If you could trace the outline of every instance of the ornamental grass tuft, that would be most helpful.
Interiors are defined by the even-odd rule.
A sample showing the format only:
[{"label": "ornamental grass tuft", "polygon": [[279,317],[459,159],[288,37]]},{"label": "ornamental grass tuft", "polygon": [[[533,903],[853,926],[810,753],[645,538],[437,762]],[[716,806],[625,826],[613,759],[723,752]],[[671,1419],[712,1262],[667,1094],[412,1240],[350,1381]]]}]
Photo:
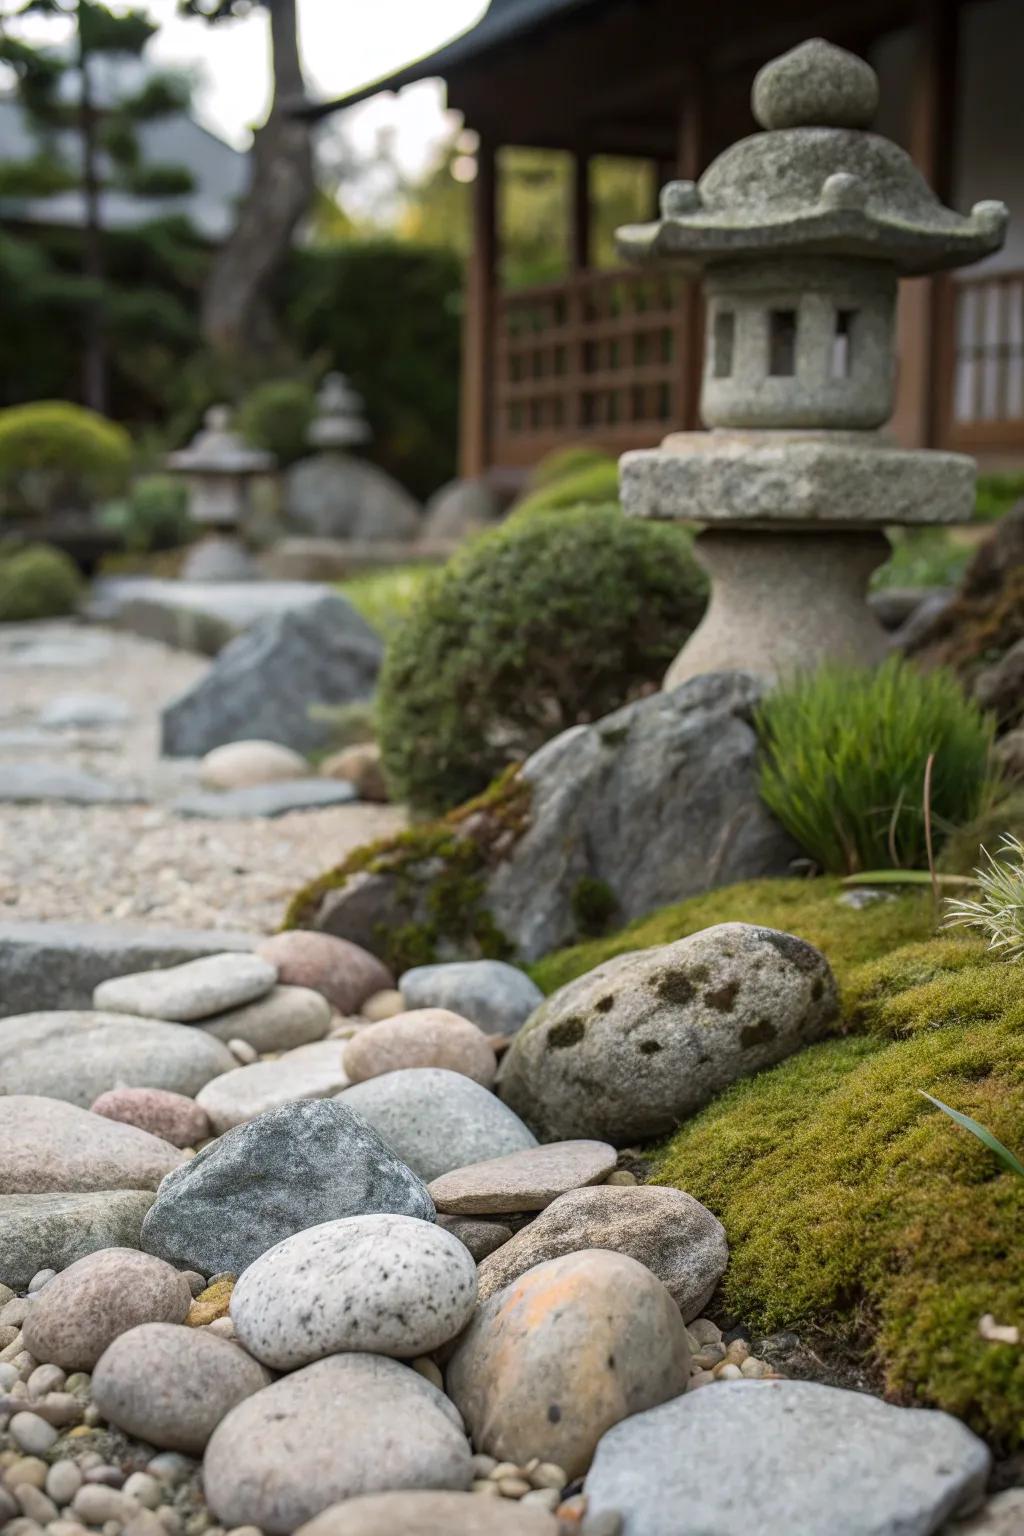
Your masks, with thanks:
[{"label": "ornamental grass tuft", "polygon": [[985,938],[990,949],[1009,961],[1019,961],[1024,955],[1024,842],[1014,834],[1006,834],[1000,845],[998,858],[984,850],[984,862],[975,872],[978,893],[976,898],[957,898],[947,901],[946,927],[968,927]]}]

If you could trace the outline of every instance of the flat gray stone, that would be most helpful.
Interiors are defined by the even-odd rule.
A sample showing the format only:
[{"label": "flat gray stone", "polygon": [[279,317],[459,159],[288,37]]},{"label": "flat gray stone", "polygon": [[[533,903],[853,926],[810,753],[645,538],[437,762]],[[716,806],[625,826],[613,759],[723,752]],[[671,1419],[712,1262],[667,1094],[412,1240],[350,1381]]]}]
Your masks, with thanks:
[{"label": "flat gray stone", "polygon": [[404,488],[376,464],[333,449],[311,455],[288,468],[283,477],[283,499],[286,519],[291,530],[318,537],[363,541],[412,541],[421,529],[421,508]]},{"label": "flat gray stone", "polygon": [[204,1459],[203,1482],[208,1503],[224,1528],[254,1525],[270,1536],[286,1536],[307,1520],[340,1501],[371,1492],[417,1488],[467,1490],[472,1476],[470,1448],[455,1407],[437,1388],[409,1368],[383,1356],[344,1354],[325,1358],[287,1376],[235,1407],[213,1433]]},{"label": "flat gray stone", "polygon": [[536,1138],[523,1122],[490,1092],[464,1075],[435,1067],[395,1071],[354,1085],[340,1094],[339,1101],[369,1122],[400,1159],[427,1181],[475,1162],[536,1146]]},{"label": "flat gray stone", "polygon": [[112,653],[112,643],[109,637],[69,625],[46,625],[13,626],[5,633],[0,651],[0,665],[12,668],[25,667],[58,670],[80,670],[101,668],[109,660]]},{"label": "flat gray stone", "polygon": [[109,1345],[94,1370],[90,1395],[104,1419],[131,1436],[158,1447],[199,1458],[215,1428],[235,1405],[271,1384],[271,1374],[234,1343],[203,1328],[194,1328],[162,1322],[145,1322],[123,1333]]},{"label": "flat gray stone", "polygon": [[296,811],[320,809],[325,807],[352,803],[358,798],[355,787],[347,781],[307,778],[221,791],[198,791],[182,796],[174,802],[173,809],[181,816],[201,819],[224,820],[274,817]]},{"label": "flat gray stone", "polygon": [[337,1101],[309,1100],[286,1105],[226,1132],[165,1180],[143,1226],[142,1248],[205,1275],[228,1272],[239,1275],[266,1250],[300,1230],[347,1216],[387,1211],[433,1221],[434,1207],[421,1180],[395,1156],[369,1124]]},{"label": "flat gray stone", "polygon": [[127,785],[104,780],[81,770],[61,767],[47,762],[0,763],[0,802],[23,804],[47,801],[85,805],[138,803],[146,798]]},{"label": "flat gray stone", "polygon": [[405,972],[399,980],[399,989],[408,1008],[444,1007],[468,1019],[489,1034],[512,1035],[543,1001],[543,993],[523,970],[501,961],[482,960],[438,964],[416,967]]},{"label": "flat gray stone", "polygon": [[261,1256],[242,1274],[231,1297],[231,1317],[241,1344],[258,1360],[277,1371],[290,1371],[326,1356],[353,1351],[407,1358],[430,1354],[456,1336],[470,1319],[477,1296],[476,1264],[458,1238],[431,1222],[400,1215],[372,1214],[329,1222],[295,1234]]},{"label": "flat gray stone", "polygon": [[98,1011],[47,1011],[8,1018],[0,1027],[0,1094],[36,1094],[88,1108],[101,1094],[117,1086],[153,1087],[193,1097],[206,1082],[237,1065],[234,1056],[220,1040],[190,1027],[127,1014]]},{"label": "flat gray stone", "polygon": [[263,619],[311,606],[334,591],[331,587],[312,581],[185,582],[175,579],[136,577],[104,577],[94,581],[90,599],[90,614],[119,627],[177,648],[214,656],[233,638]]},{"label": "flat gray stone", "polygon": [[466,1217],[438,1214],[438,1224],[455,1235],[468,1249],[477,1263],[496,1251],[512,1238],[512,1229],[498,1222]]},{"label": "flat gray stone", "polygon": [[349,1081],[343,1066],[343,1040],[323,1040],[296,1048],[274,1059],[237,1067],[210,1081],[196,1096],[196,1102],[207,1112],[216,1135],[281,1105],[303,1100],[328,1098],[347,1087]]},{"label": "flat gray stone", "polygon": [[528,1149],[452,1171],[433,1181],[428,1189],[439,1213],[471,1215],[511,1214],[516,1212],[539,1211],[570,1190],[600,1183],[616,1166],[617,1154],[614,1148],[604,1142],[581,1140],[555,1143]]},{"label": "flat gray stone", "polygon": [[336,1504],[299,1529],[297,1536],[559,1536],[560,1527],[554,1516],[536,1505],[457,1492],[403,1492],[363,1496]]},{"label": "flat gray stone", "polygon": [[826,959],[816,948],[790,935],[738,922],[716,925],[671,944],[618,956],[558,990],[514,1038],[498,1072],[501,1097],[545,1140],[597,1137],[622,1146],[669,1132],[733,1082],[781,1060],[827,1034],[838,1013],[837,987]]},{"label": "flat gray stone", "polygon": [[125,1190],[156,1190],[164,1176],[184,1163],[183,1152],[149,1133],[119,1122],[114,1122],[62,1101],[35,1095],[14,1095],[0,1100],[0,1195],[33,1195],[56,1192],[67,1193]]},{"label": "flat gray stone", "polygon": [[95,992],[93,1000],[95,1008],[174,1022],[188,1023],[209,1018],[228,1009],[252,1002],[268,993],[277,982],[277,970],[271,963],[254,954],[228,952],[204,957],[163,971],[150,971],[117,977],[100,984]]},{"label": "flat gray stone", "polygon": [[0,1283],[22,1292],[36,1273],[48,1268],[60,1271],[91,1252],[111,1247],[138,1248],[143,1218],[154,1200],[151,1192],[131,1190],[105,1190],[85,1193],[42,1193],[0,1196]]},{"label": "flat gray stone", "polygon": [[262,935],[233,931],[190,930],[117,923],[9,922],[0,922],[0,1017],[40,1010],[89,1008],[96,985],[110,977],[174,966],[205,955],[230,950],[249,951],[262,941]]},{"label": "flat gray stone", "polygon": [[329,1030],[332,1016],[330,1004],[321,994],[309,988],[294,986],[276,986],[262,998],[202,1021],[199,1028],[223,1041],[240,1039],[251,1045],[260,1053],[286,1051],[320,1040]]},{"label": "flat gray stone", "polygon": [[60,729],[72,727],[87,728],[117,726],[125,724],[131,719],[131,710],[123,700],[113,695],[97,693],[69,693],[59,695],[48,702],[38,715],[38,723],[44,727]]},{"label": "flat gray stone", "polygon": [[983,1494],[992,1457],[984,1444],[958,1420],[942,1412],[894,1407],[870,1395],[803,1381],[726,1382],[690,1394],[617,1424],[601,1440],[585,1485],[589,1514],[615,1510],[623,1514],[622,1536],[678,1536],[681,1518],[695,1531],[713,1531],[716,1536],[749,1536],[753,1510],[759,1536],[929,1536],[959,1510],[975,1506]]},{"label": "flat gray stone", "polygon": [[604,1249],[624,1254],[643,1264],[665,1284],[687,1322],[700,1315],[726,1269],[728,1250],[724,1229],[715,1216],[688,1193],[664,1186],[604,1186],[577,1189],[561,1196],[493,1253],[480,1259],[479,1286],[481,1301],[507,1286],[536,1265],[583,1249]]}]

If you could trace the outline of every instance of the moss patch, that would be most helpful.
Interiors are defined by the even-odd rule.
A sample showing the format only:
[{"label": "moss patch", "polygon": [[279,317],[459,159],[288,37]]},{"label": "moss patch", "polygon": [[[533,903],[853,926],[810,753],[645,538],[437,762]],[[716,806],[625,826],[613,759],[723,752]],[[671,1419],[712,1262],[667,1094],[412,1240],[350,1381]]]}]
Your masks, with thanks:
[{"label": "moss patch", "polygon": [[754,923],[795,935],[824,951],[842,987],[858,965],[888,953],[893,947],[929,937],[934,927],[930,895],[913,891],[856,911],[837,902],[843,888],[837,880],[780,879],[747,882],[719,889],[663,909],[637,921],[612,936],[580,944],[545,957],[532,967],[531,974],[547,994],[618,954],[672,942],[717,923],[736,921]]}]

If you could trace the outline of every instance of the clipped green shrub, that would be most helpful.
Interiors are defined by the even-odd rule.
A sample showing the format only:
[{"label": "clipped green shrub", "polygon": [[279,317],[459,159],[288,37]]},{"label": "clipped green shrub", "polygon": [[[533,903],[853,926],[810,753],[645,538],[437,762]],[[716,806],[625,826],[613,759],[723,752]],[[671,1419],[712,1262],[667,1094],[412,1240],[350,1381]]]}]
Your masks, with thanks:
[{"label": "clipped green shrub", "polygon": [[62,501],[80,505],[117,491],[126,481],[131,465],[132,441],[122,427],[85,408],[64,401],[43,401],[0,410],[0,496],[5,510],[40,513],[59,509]]},{"label": "clipped green shrub", "polygon": [[683,532],[671,526],[632,522],[610,508],[580,508],[511,521],[478,539],[429,582],[388,648],[379,688],[380,743],[393,794],[422,812],[435,813],[460,804],[486,788],[509,763],[521,760],[566,727],[598,718],[655,684],[698,621],[704,606],[704,582]]},{"label": "clipped green shrub", "polygon": [[1024,473],[1015,473],[978,475],[976,491],[976,516],[981,520],[994,521],[1002,517],[1018,502],[1024,499]]},{"label": "clipped green shrub", "polygon": [[243,436],[252,446],[274,454],[280,467],[286,467],[310,453],[308,432],[316,412],[316,394],[308,382],[297,379],[281,379],[261,384],[245,396],[238,410],[236,424]]},{"label": "clipped green shrub", "polygon": [[528,485],[531,492],[550,486],[568,477],[591,468],[596,464],[606,466],[615,462],[613,458],[601,449],[585,444],[572,444],[553,450],[542,458],[532,469],[529,476]]},{"label": "clipped green shrub", "polygon": [[940,669],[923,674],[895,656],[875,670],[832,666],[793,679],[770,694],[758,711],[757,726],[762,746],[761,797],[810,857],[826,872],[847,874],[882,868],[922,868],[927,858],[923,779],[929,754],[935,754],[930,800],[936,846],[951,830],[978,815],[988,795],[993,723],[965,696],[954,676]]},{"label": "clipped green shrub", "polygon": [[74,612],[82,587],[82,582],[76,566],[63,552],[45,544],[30,544],[8,553],[0,551],[0,622],[25,622],[37,619],[62,616]]},{"label": "clipped green shrub", "polygon": [[339,583],[338,590],[348,599],[367,622],[385,639],[390,637],[405,617],[414,607],[426,585],[436,573],[437,568],[421,563],[388,567],[360,572]]},{"label": "clipped green shrub", "polygon": [[513,507],[510,517],[520,518],[560,509],[569,509],[581,506],[607,506],[617,503],[619,491],[617,462],[612,459],[599,457],[549,481],[527,495]]},{"label": "clipped green shrub", "polygon": [[151,474],[136,479],[124,497],[109,503],[101,510],[101,523],[117,535],[126,551],[137,554],[164,549],[172,549],[187,543],[194,536],[195,528],[189,516],[187,487],[181,479],[167,474]]}]

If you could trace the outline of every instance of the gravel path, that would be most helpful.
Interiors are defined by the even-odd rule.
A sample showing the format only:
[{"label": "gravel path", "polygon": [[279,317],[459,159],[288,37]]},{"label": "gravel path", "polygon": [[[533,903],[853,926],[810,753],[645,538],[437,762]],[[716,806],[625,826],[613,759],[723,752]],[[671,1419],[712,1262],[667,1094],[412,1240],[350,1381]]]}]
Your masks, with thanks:
[{"label": "gravel path", "polygon": [[[141,920],[163,925],[275,929],[290,894],[354,847],[401,827],[403,814],[394,808],[365,804],[294,813],[273,820],[193,821],[172,814],[169,801],[196,783],[196,763],[158,759],[159,713],[164,704],[191,685],[210,663],[133,636],[51,622],[0,629],[0,763],[41,763],[87,771],[106,780],[133,785],[149,804],[87,807],[54,803],[0,806],[0,915],[10,919]],[[41,729],[38,712],[61,695],[98,693],[123,699],[133,713],[130,723],[117,727]]]}]

